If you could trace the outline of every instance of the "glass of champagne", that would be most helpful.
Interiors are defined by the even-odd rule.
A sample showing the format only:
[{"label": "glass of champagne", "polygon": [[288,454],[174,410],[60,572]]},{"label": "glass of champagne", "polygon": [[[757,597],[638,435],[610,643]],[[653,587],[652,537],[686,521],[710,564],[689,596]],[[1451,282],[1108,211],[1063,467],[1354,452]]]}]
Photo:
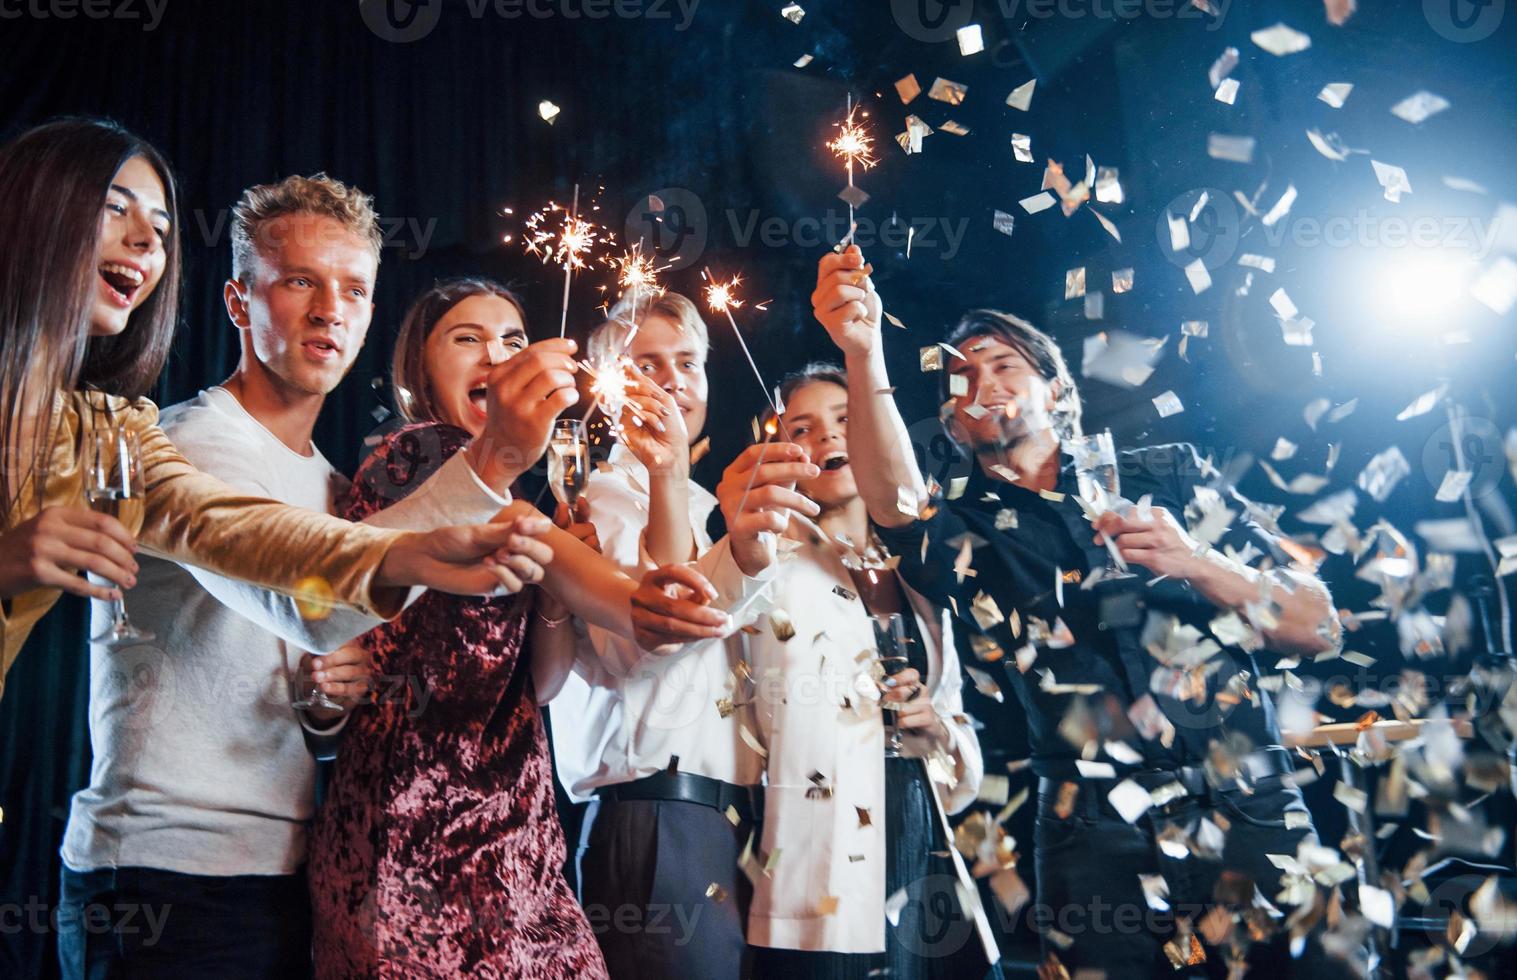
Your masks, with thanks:
[{"label": "glass of champagne", "polygon": [[315,708],[329,709],[344,713],[348,706],[335,701],[326,695],[322,690],[312,674],[307,676],[301,687],[299,696],[290,703],[293,708],[304,710]]},{"label": "glass of champagne", "polygon": [[[1120,481],[1114,443],[1109,429],[1102,432],[1071,439],[1066,443],[1074,460],[1079,494],[1099,515],[1114,509],[1120,497]],[[1104,536],[1109,559],[1101,574],[1102,580],[1131,577],[1112,537]]]},{"label": "glass of champagne", "polygon": [[555,423],[548,449],[548,474],[550,487],[555,498],[569,508],[571,516],[588,479],[589,458],[582,420],[564,419]]},{"label": "glass of champagne", "polygon": [[[904,621],[900,613],[890,613],[872,617],[876,643],[876,656],[886,677],[897,675],[909,667]],[[885,755],[888,759],[902,756],[902,734],[898,722],[892,721],[888,726]],[[886,710],[898,710],[893,703],[881,700],[882,708]]]},{"label": "glass of champagne", "polygon": [[[114,424],[93,427],[91,437],[86,446],[85,475],[85,497],[94,511],[112,516],[130,529],[140,528],[144,509],[144,483],[139,439],[135,433]],[[155,634],[137,627],[129,621],[123,597],[110,603],[111,623],[101,632],[91,637],[92,641],[116,648],[149,642],[155,639]]]}]

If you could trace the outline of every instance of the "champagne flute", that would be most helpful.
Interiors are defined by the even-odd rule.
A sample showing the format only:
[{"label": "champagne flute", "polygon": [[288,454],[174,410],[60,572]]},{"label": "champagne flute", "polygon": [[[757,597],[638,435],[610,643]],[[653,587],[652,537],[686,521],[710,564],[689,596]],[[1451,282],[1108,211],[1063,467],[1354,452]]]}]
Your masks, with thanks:
[{"label": "champagne flute", "polygon": [[[86,449],[85,472],[85,496],[92,510],[114,517],[129,529],[140,528],[145,507],[140,443],[136,433],[111,423],[94,427]],[[90,638],[112,649],[153,641],[156,635],[134,625],[128,618],[124,598],[110,602],[111,623],[102,631]]]},{"label": "champagne flute", "polygon": [[[906,639],[904,621],[900,613],[889,613],[871,617],[873,624],[876,642],[876,658],[880,664],[884,675],[888,677],[901,673],[909,667],[909,658],[906,651]],[[898,721],[893,721],[889,724],[885,752],[886,758],[896,758],[902,755],[903,740]],[[895,704],[881,700],[882,709],[894,711],[899,709]]]},{"label": "champagne flute", "polygon": [[555,423],[548,449],[548,474],[550,487],[555,498],[569,508],[571,516],[588,479],[589,458],[582,420],[564,419]]},{"label": "champagne flute", "polygon": [[[1113,510],[1120,497],[1120,482],[1114,443],[1109,429],[1102,432],[1069,439],[1067,444],[1074,459],[1079,494],[1098,514]],[[1102,580],[1132,577],[1112,537],[1108,535],[1104,537],[1108,556],[1107,564],[1101,575]]]},{"label": "champagne flute", "polygon": [[291,707],[303,710],[318,708],[328,709],[343,712],[348,711],[348,706],[335,701],[326,695],[321,689],[313,673],[301,687],[300,696],[291,701]]}]

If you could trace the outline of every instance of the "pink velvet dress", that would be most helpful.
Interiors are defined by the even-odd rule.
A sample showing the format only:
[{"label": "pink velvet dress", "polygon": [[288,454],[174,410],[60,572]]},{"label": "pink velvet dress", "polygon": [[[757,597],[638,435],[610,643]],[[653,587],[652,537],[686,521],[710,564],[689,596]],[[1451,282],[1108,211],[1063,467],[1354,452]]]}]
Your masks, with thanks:
[{"label": "pink velvet dress", "polygon": [[[361,641],[374,656],[377,704],[358,707],[348,722],[327,799],[319,812],[311,841],[308,867],[313,899],[316,977],[452,977],[591,978],[607,976],[597,942],[562,873],[566,845],[555,807],[550,757],[524,648],[535,588],[514,596],[473,600],[429,591],[396,620],[365,635]],[[362,466],[338,513],[355,521],[383,508],[419,485],[469,438],[461,429],[420,424],[393,433]]]}]

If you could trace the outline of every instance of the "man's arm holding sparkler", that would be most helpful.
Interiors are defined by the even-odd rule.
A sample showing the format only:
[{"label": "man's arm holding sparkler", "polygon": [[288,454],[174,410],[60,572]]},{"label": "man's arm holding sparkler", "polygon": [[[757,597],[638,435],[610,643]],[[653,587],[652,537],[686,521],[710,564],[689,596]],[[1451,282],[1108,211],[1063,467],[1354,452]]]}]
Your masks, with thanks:
[{"label": "man's arm holding sparkler", "polygon": [[892,396],[881,336],[882,305],[859,247],[850,244],[842,253],[826,253],[819,264],[817,288],[812,297],[813,311],[844,355],[848,376],[849,447],[856,464],[851,469],[872,521],[884,528],[901,527],[913,521],[929,501],[926,486],[912,454],[907,429]]}]

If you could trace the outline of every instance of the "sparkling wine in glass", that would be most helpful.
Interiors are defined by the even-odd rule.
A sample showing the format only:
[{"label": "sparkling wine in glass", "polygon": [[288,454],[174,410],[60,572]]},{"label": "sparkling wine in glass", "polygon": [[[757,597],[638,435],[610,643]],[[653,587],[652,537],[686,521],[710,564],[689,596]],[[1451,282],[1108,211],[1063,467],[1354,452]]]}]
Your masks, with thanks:
[{"label": "sparkling wine in glass", "polygon": [[[86,448],[85,473],[85,496],[92,510],[114,517],[129,529],[140,528],[145,507],[140,445],[136,433],[113,424],[95,427]],[[123,597],[110,603],[110,623],[102,632],[90,638],[112,649],[153,641],[155,634],[137,627],[129,621]]]},{"label": "sparkling wine in glass", "polygon": [[[1113,510],[1120,497],[1120,481],[1113,439],[1109,429],[1102,432],[1073,438],[1067,443],[1074,460],[1079,494],[1098,514]],[[1105,540],[1108,556],[1107,564],[1101,575],[1102,579],[1111,579],[1131,577],[1113,539],[1106,535]]]},{"label": "sparkling wine in glass", "polygon": [[569,419],[556,421],[548,449],[548,468],[549,484],[555,498],[569,508],[571,514],[588,480],[589,456],[582,421]]},{"label": "sparkling wine in glass", "polygon": [[[884,675],[889,677],[900,673],[908,668],[910,662],[907,653],[904,620],[899,612],[872,616],[876,643],[876,657],[880,664]],[[900,757],[902,753],[902,733],[897,721],[893,721],[888,725],[885,755],[890,758]],[[881,706],[887,710],[898,710],[894,704],[881,700]]]}]

